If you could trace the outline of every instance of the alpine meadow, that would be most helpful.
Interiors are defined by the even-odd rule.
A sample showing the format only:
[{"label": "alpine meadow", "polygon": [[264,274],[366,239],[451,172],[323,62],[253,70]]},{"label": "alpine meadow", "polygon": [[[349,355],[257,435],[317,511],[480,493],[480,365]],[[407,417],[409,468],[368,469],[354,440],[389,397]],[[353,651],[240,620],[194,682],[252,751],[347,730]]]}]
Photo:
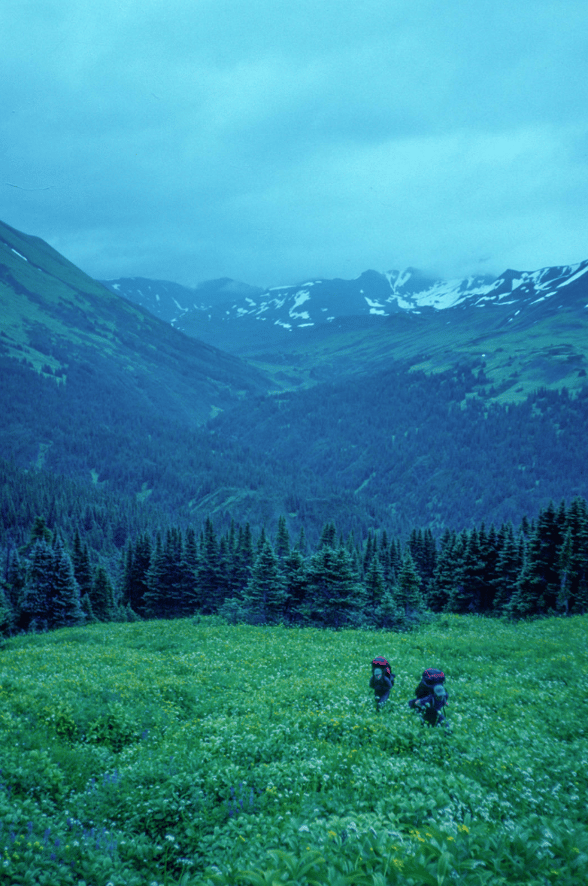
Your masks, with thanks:
[{"label": "alpine meadow", "polygon": [[[579,886],[588,880],[588,383],[588,262],[450,282],[425,277],[413,269],[264,289],[224,278],[189,287],[142,278],[95,281],[39,238],[0,223],[0,563],[0,882],[16,886],[500,886]],[[447,718],[430,727],[426,710],[409,706],[424,670],[443,669]],[[375,706],[371,660],[385,656],[395,676],[388,701]]]},{"label": "alpine meadow", "polygon": [[[2,883],[92,886],[313,884],[401,884],[405,886],[582,884],[588,872],[586,696],[581,679],[587,668],[586,616],[516,623],[447,614],[411,633],[226,625],[218,617],[93,626],[14,638],[3,648],[0,669],[2,705],[0,816]],[[422,669],[432,661],[444,663],[450,697],[447,728],[430,728],[406,705]],[[386,708],[376,717],[367,687],[373,652],[384,652],[398,675]]]}]

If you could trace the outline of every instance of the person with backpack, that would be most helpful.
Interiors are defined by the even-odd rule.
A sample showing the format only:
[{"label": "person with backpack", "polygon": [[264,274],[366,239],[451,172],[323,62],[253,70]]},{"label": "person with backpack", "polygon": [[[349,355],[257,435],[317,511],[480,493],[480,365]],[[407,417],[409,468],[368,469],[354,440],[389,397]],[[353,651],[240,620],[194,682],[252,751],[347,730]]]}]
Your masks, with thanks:
[{"label": "person with backpack", "polygon": [[394,684],[395,674],[392,673],[390,665],[386,659],[382,656],[378,656],[372,660],[372,674],[369,685],[374,691],[376,707],[376,711],[380,712],[382,708],[389,698],[390,692]]},{"label": "person with backpack", "polygon": [[415,698],[408,701],[409,707],[421,713],[424,722],[431,726],[446,725],[447,721],[443,709],[448,703],[448,693],[444,686],[445,674],[441,670],[434,668],[429,668],[424,671],[420,681],[415,690]]}]

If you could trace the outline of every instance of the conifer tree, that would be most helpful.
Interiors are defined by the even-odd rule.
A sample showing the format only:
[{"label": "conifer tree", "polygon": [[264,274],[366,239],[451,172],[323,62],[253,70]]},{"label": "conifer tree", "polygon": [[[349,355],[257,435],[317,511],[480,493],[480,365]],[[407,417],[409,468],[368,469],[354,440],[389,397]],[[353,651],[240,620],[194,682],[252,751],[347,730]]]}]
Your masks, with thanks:
[{"label": "conifer tree", "polygon": [[79,587],[81,596],[91,592],[93,578],[89,552],[87,544],[82,544],[78,528],[76,529],[73,546],[72,559],[75,577]]},{"label": "conifer tree", "polygon": [[458,543],[458,537],[455,531],[446,529],[442,535],[433,578],[428,590],[427,599],[428,606],[435,612],[440,612],[448,609],[450,597],[454,589],[461,581],[461,570],[463,563],[463,544]]},{"label": "conifer tree", "polygon": [[[523,560],[522,555],[524,550],[516,540],[512,523],[508,522],[502,526],[498,534],[498,554],[494,581],[495,591],[493,602],[493,613],[498,614],[503,614],[507,611],[511,599],[517,588],[517,583]],[[520,542],[524,547],[524,537],[521,532]]]},{"label": "conifer tree", "polygon": [[375,538],[373,535],[371,530],[369,530],[366,542],[362,565],[362,575],[367,576],[371,564],[373,559],[377,554],[377,543]]},{"label": "conifer tree", "polygon": [[324,542],[311,558],[308,567],[308,589],[307,596],[303,609],[306,617],[316,623],[337,628],[352,623],[363,608],[363,588],[360,586],[358,576],[353,570],[351,557],[345,548],[335,548]]},{"label": "conifer tree", "polygon": [[152,549],[151,540],[147,532],[139,535],[134,544],[129,542],[125,553],[121,587],[122,604],[131,608],[133,612],[140,616],[145,616],[145,595],[148,590],[148,574],[151,561]]},{"label": "conifer tree", "polygon": [[525,561],[517,585],[517,589],[509,604],[509,613],[515,617],[524,617],[537,614],[546,614],[556,611],[557,601],[560,594],[559,555],[560,548],[563,541],[561,521],[556,513],[552,502],[540,514],[535,528],[527,545]]},{"label": "conifer tree", "polygon": [[211,519],[207,518],[205,522],[204,531],[201,547],[196,590],[199,607],[203,613],[215,613],[224,601],[220,560],[219,544]]},{"label": "conifer tree", "polygon": [[331,522],[325,524],[322,530],[318,548],[329,547],[333,549],[337,546],[337,536],[335,524]]},{"label": "conifer tree", "polygon": [[53,555],[52,550],[46,539],[41,536],[34,542],[29,559],[21,607],[22,621],[24,629],[47,630],[53,623],[51,606],[52,596],[53,566]]},{"label": "conifer tree", "polygon": [[228,537],[224,535],[220,538],[219,547],[219,600],[223,601],[231,596],[231,584],[232,558],[230,553]]},{"label": "conifer tree", "polygon": [[304,531],[304,527],[301,527],[298,539],[296,545],[296,549],[300,552],[303,557],[305,557],[307,552],[307,545],[306,536]]},{"label": "conifer tree", "polygon": [[292,549],[282,565],[286,595],[286,613],[289,620],[299,621],[307,594],[307,574],[306,563],[298,547]]},{"label": "conifer tree", "polygon": [[254,560],[255,559],[251,529],[248,521],[243,528],[239,528],[237,545],[237,549],[234,560],[233,573],[233,593],[238,598],[243,595],[251,577]]},{"label": "conifer tree", "polygon": [[63,627],[83,624],[85,619],[81,605],[80,592],[75,577],[72,561],[63,544],[61,539],[58,535],[54,543],[52,555],[53,559],[49,611],[50,609],[50,627]]},{"label": "conifer tree", "polygon": [[6,578],[5,593],[7,602],[13,614],[14,622],[14,626],[18,625],[20,620],[21,608],[26,580],[26,564],[22,562],[17,548],[11,548],[8,552],[7,557]]},{"label": "conifer tree", "polygon": [[245,603],[254,619],[257,623],[266,624],[275,624],[282,620],[286,609],[287,599],[284,579],[278,559],[267,537],[264,544],[257,556],[253,568],[252,575],[245,594]]},{"label": "conifer tree", "polygon": [[394,602],[403,612],[406,618],[413,618],[423,610],[423,600],[420,591],[421,582],[409,549],[408,547],[405,552],[403,562],[398,577],[394,593]]},{"label": "conifer tree", "polygon": [[45,519],[42,517],[36,515],[30,536],[32,544],[38,540],[43,540],[48,543],[52,543],[53,536],[52,532],[47,526]]},{"label": "conifer tree", "polygon": [[485,563],[482,556],[482,550],[480,542],[480,536],[478,530],[474,527],[467,535],[461,571],[461,580],[453,586],[449,594],[448,607],[450,611],[459,613],[474,612],[479,612],[481,608],[481,603],[485,589],[484,585]]},{"label": "conifer tree", "polygon": [[275,547],[275,552],[280,561],[284,561],[289,555],[291,547],[290,539],[287,527],[285,516],[279,516]]},{"label": "conifer tree", "polygon": [[5,588],[0,584],[0,636],[6,636],[12,633],[15,623],[15,613],[9,602]]},{"label": "conifer tree", "polygon": [[373,612],[382,605],[385,589],[383,573],[378,556],[373,556],[369,565],[365,580],[365,595],[368,614]]},{"label": "conifer tree", "polygon": [[560,593],[558,597],[558,608],[565,613],[574,614],[588,612],[588,505],[584,499],[577,498],[572,501],[566,516],[566,534],[559,553]]},{"label": "conifer tree", "polygon": [[199,561],[198,548],[194,529],[190,527],[186,532],[185,543],[183,547],[183,554],[180,566],[181,579],[180,579],[182,587],[181,592],[181,615],[190,615],[194,613],[197,608],[196,585],[198,573]]},{"label": "conifer tree", "polygon": [[93,581],[89,595],[88,594],[91,606],[91,612],[95,619],[103,622],[107,622],[113,620],[115,613],[115,604],[113,587],[108,574],[104,566],[100,564],[96,568]]},{"label": "conifer tree", "polygon": [[143,600],[145,615],[149,618],[165,618],[166,606],[165,598],[167,593],[166,580],[166,558],[161,533],[157,532],[155,540],[155,544],[152,549],[149,568],[147,575],[147,588]]}]

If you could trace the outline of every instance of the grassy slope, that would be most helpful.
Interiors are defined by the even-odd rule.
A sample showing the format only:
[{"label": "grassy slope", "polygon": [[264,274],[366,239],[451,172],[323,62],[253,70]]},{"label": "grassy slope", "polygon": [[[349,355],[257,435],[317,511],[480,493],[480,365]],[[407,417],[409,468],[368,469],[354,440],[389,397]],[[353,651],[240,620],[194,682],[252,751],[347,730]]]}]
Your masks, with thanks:
[{"label": "grassy slope", "polygon": [[[337,883],[447,886],[579,884],[588,876],[587,787],[588,736],[583,681],[587,671],[586,618],[514,624],[450,616],[409,635],[231,627],[210,620],[99,626],[11,640],[0,654],[0,767],[0,850],[4,852],[3,882],[32,883],[131,886],[149,882],[190,884]],[[448,674],[450,732],[425,728],[406,706],[421,670],[439,664]],[[388,711],[376,718],[368,689],[369,661],[376,654],[386,654],[398,676]]]},{"label": "grassy slope", "polygon": [[89,277],[41,240],[21,233],[0,222],[0,350],[7,356],[26,361],[36,370],[61,379],[66,379],[68,364],[107,360],[109,373],[128,389],[130,396],[141,397],[146,387],[158,385],[163,405],[183,420],[203,422],[234,397],[265,390],[268,382],[258,371],[244,362],[213,347],[187,338],[150,314],[126,301]]},{"label": "grassy slope", "polygon": [[520,402],[540,387],[559,389],[565,386],[573,392],[586,383],[585,373],[588,366],[588,315],[566,310],[548,316],[536,317],[524,315],[509,322],[505,321],[504,309],[499,306],[467,312],[467,322],[461,323],[461,313],[454,313],[448,323],[448,312],[423,315],[395,315],[383,323],[364,325],[356,329],[343,324],[338,331],[315,330],[300,340],[285,341],[279,355],[248,355],[264,372],[272,372],[276,389],[312,385],[318,379],[329,379],[347,373],[350,367],[362,372],[377,371],[397,359],[411,368],[433,373],[449,370],[461,361],[483,363],[492,398],[505,402]]}]

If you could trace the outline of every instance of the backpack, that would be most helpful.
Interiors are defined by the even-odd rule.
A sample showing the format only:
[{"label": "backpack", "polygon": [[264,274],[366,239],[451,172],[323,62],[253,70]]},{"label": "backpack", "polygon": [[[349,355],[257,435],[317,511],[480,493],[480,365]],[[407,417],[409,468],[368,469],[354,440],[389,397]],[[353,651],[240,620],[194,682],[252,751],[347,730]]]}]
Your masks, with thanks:
[{"label": "backpack", "polygon": [[435,668],[428,668],[423,672],[420,683],[418,685],[415,691],[416,698],[423,698],[433,692],[436,686],[442,686],[445,681],[445,675],[443,671]]},{"label": "backpack", "polygon": [[372,674],[377,667],[382,670],[383,674],[387,677],[393,682],[393,676],[391,670],[391,666],[385,658],[381,656],[378,656],[372,660]]}]

